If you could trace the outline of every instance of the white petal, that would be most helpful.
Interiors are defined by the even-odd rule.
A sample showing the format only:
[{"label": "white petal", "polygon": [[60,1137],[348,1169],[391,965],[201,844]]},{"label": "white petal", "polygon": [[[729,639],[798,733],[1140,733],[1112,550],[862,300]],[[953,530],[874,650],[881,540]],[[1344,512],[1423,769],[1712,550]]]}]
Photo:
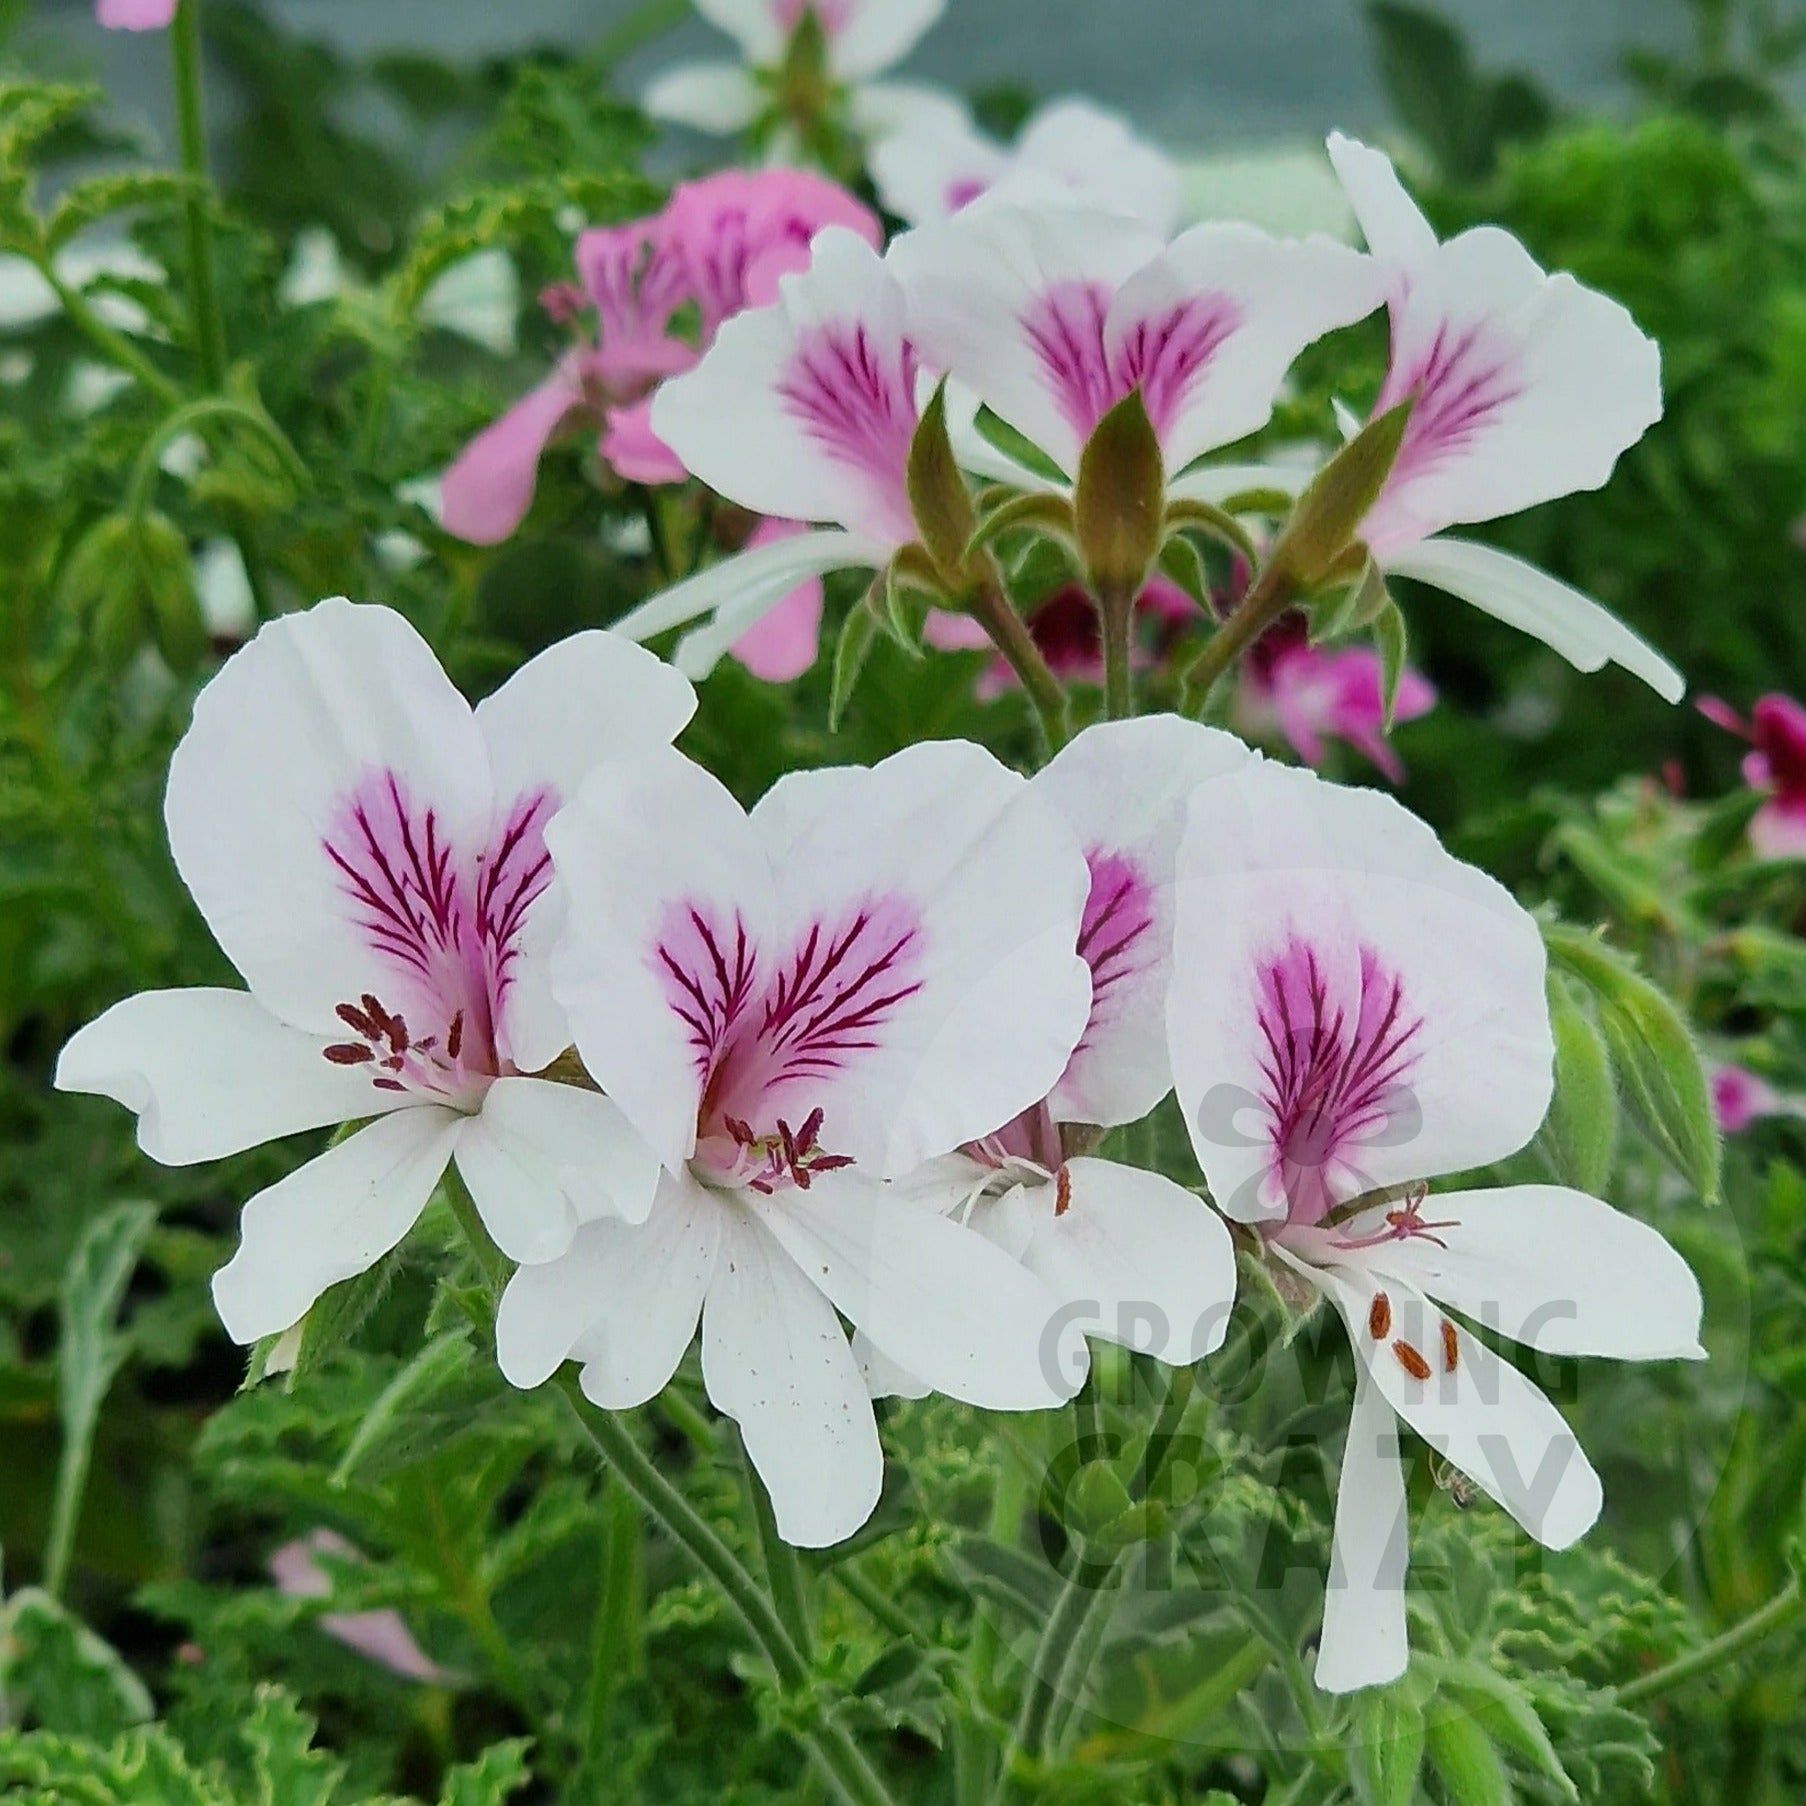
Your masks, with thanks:
[{"label": "white petal", "polygon": [[859,83],[848,94],[849,119],[855,135],[869,141],[886,138],[905,131],[949,132],[964,129],[969,116],[963,102],[954,94],[928,83],[892,80]]},{"label": "white petal", "polygon": [[1414,274],[1406,298],[1394,307],[1392,357],[1381,406],[1415,393],[1419,398],[1392,471],[1363,533],[1382,561],[1395,549],[1456,523],[1494,519],[1558,496],[1603,486],[1619,458],[1662,414],[1660,353],[1620,304],[1563,274],[1547,276],[1512,235],[1493,227],[1471,229],[1439,247],[1432,262]]},{"label": "white petal", "polygon": [[676,976],[660,963],[661,938],[694,915],[713,933],[735,939],[735,924],[745,928],[752,958],[772,911],[769,865],[744,812],[720,783],[674,751],[666,750],[599,772],[547,828],[547,842],[567,900],[565,931],[552,957],[553,986],[588,1071],[669,1168],[676,1169],[693,1151],[702,1083],[701,1055],[679,1010],[686,1007]]},{"label": "white petal", "polygon": [[175,863],[214,935],[261,1003],[296,1027],[337,1034],[336,1003],[358,998],[383,970],[355,919],[324,843],[354,787],[374,774],[391,771],[415,803],[434,812],[441,835],[454,846],[475,848],[488,822],[492,795],[485,750],[469,709],[415,629],[391,610],[336,599],[272,622],[227,662],[196,700],[192,725],[172,757],[165,816]]},{"label": "white petal", "polygon": [[617,632],[590,630],[572,634],[531,659],[476,708],[475,719],[489,752],[498,803],[503,809],[523,792],[549,787],[562,801],[574,796],[589,772],[603,762],[670,744],[694,716],[697,698],[689,683],[669,666]]},{"label": "white petal", "polygon": [[[1329,784],[1306,772],[1260,761],[1202,787],[1193,799],[1178,861],[1174,970],[1168,1020],[1176,1088],[1217,1207],[1241,1221],[1283,1214],[1287,1199],[1276,1188],[1275,1127],[1288,1105],[1287,1071],[1317,1101],[1293,1123],[1292,1155],[1317,1165],[1288,1179],[1322,1186],[1330,1201],[1502,1160],[1531,1138],[1546,1112],[1552,1088],[1553,1047],[1544,991],[1546,958],[1536,922],[1489,876],[1448,856],[1429,827],[1380,792]],[[1349,1128],[1326,1143],[1297,1129],[1338,1099]],[[1322,991],[1324,1030],[1312,1054],[1306,973],[1314,961]],[[1372,1075],[1370,1107],[1357,1109],[1354,1076]],[[1268,1035],[1295,1052],[1279,1061]]]},{"label": "white petal", "polygon": [[837,531],[825,531],[776,540],[740,553],[649,598],[620,620],[615,631],[631,640],[642,641],[716,611],[737,608],[756,596],[763,607],[775,606],[799,581],[844,568],[883,569],[895,548],[870,536]]},{"label": "white petal", "polygon": [[1388,156],[1338,132],[1330,134],[1327,143],[1329,157],[1360,225],[1370,251],[1379,259],[1406,272],[1431,261],[1438,247],[1434,230],[1404,189]]},{"label": "white petal", "polygon": [[852,1174],[828,1174],[805,1192],[791,1191],[769,1199],[750,1194],[747,1203],[771,1237],[794,1259],[798,1267],[894,1364],[932,1389],[965,1402],[1003,1410],[1039,1410],[1068,1400],[1083,1381],[1087,1363],[1081,1332],[1059,1313],[1060,1299],[991,1242],[925,1206]]},{"label": "white petal", "polygon": [[947,0],[852,0],[843,22],[829,30],[829,64],[836,75],[855,81],[875,74],[900,62],[942,15]]},{"label": "white petal", "polygon": [[525,1077],[506,1077],[494,1082],[458,1143],[456,1162],[490,1234],[510,1260],[532,1264],[561,1256],[581,1223],[612,1217],[635,1223],[645,1220],[658,1185],[660,1168],[656,1154],[640,1139],[612,1101],[595,1092],[560,1083]]},{"label": "white petal", "polygon": [[784,49],[787,35],[782,9],[776,0],[696,0],[696,9],[700,15],[736,41],[748,62],[759,66],[776,61]]},{"label": "white petal", "polygon": [[895,241],[888,257],[907,293],[911,334],[928,362],[957,378],[1068,473],[1075,471],[1079,452],[1097,418],[1118,396],[1112,393],[1101,409],[1104,319],[1118,287],[1162,250],[1161,238],[1136,221],[1080,207],[1024,209],[1000,199],[977,202],[946,224],[916,229]]},{"label": "white petal", "polygon": [[932,1389],[923,1382],[907,1372],[875,1346],[863,1331],[856,1330],[851,1340],[851,1347],[870,1396],[875,1400],[894,1397],[915,1400],[929,1396]]},{"label": "white petal", "polygon": [[699,63],[671,68],[650,82],[641,97],[641,106],[651,117],[719,136],[737,133],[751,125],[764,107],[764,93],[745,68],[725,63]]},{"label": "white petal", "polygon": [[233,1340],[243,1345],[287,1329],[331,1286],[363,1272],[402,1240],[422,1212],[447,1165],[465,1118],[431,1105],[394,1113],[370,1125],[252,1198],[242,1212],[240,1248],[212,1280],[213,1297],[223,1324]]},{"label": "white petal", "polygon": [[1389,574],[1417,579],[1455,595],[1545,643],[1581,671],[1597,671],[1610,661],[1632,673],[1669,702],[1678,702],[1686,691],[1683,675],[1630,628],[1591,598],[1525,561],[1493,547],[1444,535],[1390,553],[1384,561]]},{"label": "white petal", "polygon": [[1276,490],[1294,497],[1302,493],[1316,473],[1315,467],[1298,464],[1218,464],[1198,466],[1169,481],[1167,492],[1170,500],[1197,500],[1220,506],[1237,495],[1260,490]]},{"label": "white petal", "polygon": [[1200,454],[1249,435],[1266,424],[1282,381],[1303,348],[1329,331],[1359,320],[1380,304],[1383,292],[1381,272],[1371,259],[1325,237],[1302,241],[1276,239],[1243,224],[1213,223],[1192,228],[1123,285],[1110,307],[1106,333],[1112,365],[1123,373],[1118,386],[1138,382],[1158,432],[1169,469],[1178,470]]},{"label": "white petal", "polygon": [[768,1491],[779,1532],[787,1543],[821,1548],[846,1539],[869,1518],[882,1488],[883,1460],[872,1404],[833,1305],[749,1217],[726,1215],[719,1257],[703,1311],[702,1363],[705,1386],[714,1405],[739,1424],[749,1457]]},{"label": "white petal", "polygon": [[1090,975],[1074,950],[1089,876],[1077,843],[1052,810],[981,747],[955,741],[918,744],[872,767],[794,773],[782,779],[752,812],[753,831],[771,858],[786,937],[773,958],[799,960],[811,936],[836,935],[856,920],[895,922],[908,937],[899,959],[872,980],[903,991],[856,1047],[794,1084],[794,1122],[816,1106],[827,1112],[821,1145],[853,1157],[864,1172],[881,1177],[903,1176],[928,1159],[993,1131],[1049,1093],[1079,1038],[1089,1006]]},{"label": "white petal", "polygon": [[896,547],[916,537],[906,486],[906,462],[917,419],[913,354],[906,340],[903,296],[888,267],[856,232],[830,226],[814,239],[809,270],[782,278],[777,303],[730,318],[696,368],[663,384],[653,401],[652,428],[692,474],[740,505],[767,516],[802,521],[832,521]]},{"label": "white petal", "polygon": [[605,1409],[631,1409],[654,1397],[669,1380],[691,1342],[715,1265],[723,1206],[692,1181],[667,1175],[644,1225],[598,1220],[579,1227],[568,1251],[554,1261],[519,1269],[503,1294],[496,1325],[498,1364],[510,1383],[527,1389],[545,1381],[568,1356],[585,1363],[581,1381],[586,1395]]},{"label": "white petal", "polygon": [[1086,1331],[1171,1364],[1188,1365],[1216,1351],[1226,1333],[1236,1287],[1235,1252],[1223,1220],[1198,1197],[1162,1175],[1103,1160],[1082,1157],[1067,1164],[1070,1201],[1063,1214],[1054,1214],[1054,1186],[1041,1187],[1038,1199],[1046,1214],[1024,1257],[1027,1268],[1045,1282],[1065,1307],[1064,1315]]},{"label": "white petal", "polygon": [[1354,1400],[1339,1478],[1321,1637],[1314,1674],[1318,1686],[1334,1694],[1387,1683],[1403,1674],[1409,1661],[1405,1593],[1409,1554],[1409,1517],[1393,1412],[1362,1362],[1357,1359]]},{"label": "white petal", "polygon": [[[1602,1504],[1601,1482],[1559,1411],[1535,1385],[1402,1281],[1351,1266],[1317,1269],[1313,1276],[1339,1310],[1358,1356],[1393,1410],[1548,1548],[1567,1548],[1595,1522]],[[1383,1290],[1388,1303],[1382,1336],[1373,1336],[1375,1297]],[[1451,1368],[1445,1345],[1445,1327],[1454,1337],[1455,1361]],[[1407,1363],[1412,1361],[1429,1374],[1419,1378]]]},{"label": "white petal", "polygon": [[1372,1249],[1367,1262],[1377,1272],[1399,1275],[1439,1302],[1491,1330],[1547,1353],[1636,1359],[1705,1358],[1699,1335],[1703,1307],[1699,1284],[1684,1260],[1655,1229],[1582,1192],[1552,1185],[1519,1186],[1434,1194],[1423,1207],[1425,1218],[1451,1222],[1429,1236],[1397,1241]]},{"label": "white petal", "polygon": [[1081,96],[1047,102],[1031,117],[1016,142],[1014,161],[1018,166],[1048,175],[1081,202],[1137,219],[1162,235],[1172,232],[1179,220],[1181,179],[1177,166],[1161,150],[1135,133],[1126,119]]},{"label": "white petal", "polygon": [[373,1088],[366,1068],[334,1065],[323,1057],[324,1041],[281,1023],[245,992],[197,988],[136,994],[113,1007],[70,1039],[57,1060],[57,1089],[111,1097],[139,1115],[138,1144],[152,1158],[174,1167],[220,1158],[299,1131],[386,1113],[413,1100]]},{"label": "white petal", "polygon": [[1032,789],[1055,809],[1079,841],[1092,877],[1078,945],[1092,973],[1093,999],[1083,1038],[1049,1100],[1055,1119],[1110,1126],[1140,1120],[1172,1087],[1163,1002],[1170,984],[1175,861],[1187,803],[1197,788],[1254,757],[1236,736],[1168,715],[1091,726],[1080,734],[1033,780]]},{"label": "white petal", "polygon": [[869,154],[871,173],[886,210],[913,225],[948,220],[964,204],[992,185],[1009,166],[1009,154],[962,116],[956,126],[944,129],[933,121],[917,123],[884,138]]}]

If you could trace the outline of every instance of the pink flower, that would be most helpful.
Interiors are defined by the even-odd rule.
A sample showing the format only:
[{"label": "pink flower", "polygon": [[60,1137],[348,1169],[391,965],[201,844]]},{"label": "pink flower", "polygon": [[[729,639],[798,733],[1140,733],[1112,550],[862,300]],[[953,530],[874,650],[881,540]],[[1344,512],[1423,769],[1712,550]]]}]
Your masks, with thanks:
[{"label": "pink flower", "polygon": [[[773,609],[754,622],[731,646],[732,655],[754,676],[772,684],[794,681],[813,665],[818,655],[824,596],[821,577],[810,576],[787,594]],[[800,523],[766,518],[745,542],[749,550],[795,538],[808,530]]]},{"label": "pink flower", "polygon": [[1699,710],[1718,725],[1752,742],[1754,750],[1743,761],[1743,774],[1750,787],[1770,793],[1749,824],[1752,848],[1763,858],[1777,860],[1806,858],[1806,707],[1782,693],[1772,693],[1758,699],[1747,722],[1718,697],[1701,698]]},{"label": "pink flower", "polygon": [[[1254,738],[1282,737],[1305,763],[1319,767],[1326,757],[1325,739],[1339,739],[1356,748],[1395,784],[1403,781],[1406,769],[1386,740],[1380,656],[1370,647],[1321,648],[1310,645],[1302,623],[1287,620],[1260,639],[1244,663],[1236,713],[1242,729]],[[1436,703],[1436,689],[1418,672],[1408,668],[1401,674],[1394,710],[1395,723],[1422,717]]]},{"label": "pink flower", "polygon": [[[594,334],[578,339],[547,378],[474,439],[444,476],[443,518],[448,531],[475,544],[497,544],[515,532],[532,501],[540,457],[550,440],[576,418],[599,433],[599,458],[625,480],[650,485],[682,482],[686,471],[651,425],[651,398],[665,380],[691,368],[726,318],[774,298],[779,277],[808,267],[814,235],[830,225],[845,226],[875,245],[880,231],[871,212],[835,184],[805,171],[774,169],[754,172],[728,171],[678,187],[659,216],[582,233],[574,254],[580,286],[550,289],[541,302],[556,321],[574,326],[584,312],[593,312]],[[689,305],[699,313],[700,345],[674,332],[672,320]]]},{"label": "pink flower", "polygon": [[96,21],[102,28],[134,31],[145,31],[166,28],[173,22],[178,0],[96,0]]},{"label": "pink flower", "polygon": [[[457,1678],[425,1655],[397,1611],[375,1610],[353,1613],[325,1613],[317,1620],[318,1628],[347,1647],[403,1678],[428,1684],[445,1684]],[[332,1580],[318,1560],[321,1555],[343,1564],[363,1559],[354,1547],[335,1532],[323,1528],[281,1546],[269,1558],[268,1569],[279,1590],[286,1596],[305,1599],[328,1598],[333,1591]]]},{"label": "pink flower", "polygon": [[1782,1113],[1784,1102],[1771,1084],[1746,1068],[1730,1063],[1715,1066],[1710,1077],[1715,1115],[1721,1131],[1726,1134],[1740,1134],[1759,1118]]}]

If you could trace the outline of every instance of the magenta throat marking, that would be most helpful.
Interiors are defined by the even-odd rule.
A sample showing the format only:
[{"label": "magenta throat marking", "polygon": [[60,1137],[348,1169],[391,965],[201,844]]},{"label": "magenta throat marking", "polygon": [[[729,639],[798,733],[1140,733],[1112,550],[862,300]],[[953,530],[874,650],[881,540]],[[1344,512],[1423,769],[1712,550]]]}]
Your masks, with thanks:
[{"label": "magenta throat marking", "polygon": [[1470,445],[1498,412],[1522,394],[1522,385],[1512,373],[1513,348],[1488,346],[1484,322],[1461,329],[1442,323],[1423,355],[1410,365],[1391,370],[1375,408],[1380,414],[1412,395],[1417,398],[1386,488],[1395,491]]},{"label": "magenta throat marking", "polygon": [[[1415,1043],[1424,1023],[1407,1007],[1402,983],[1370,949],[1362,948],[1355,988],[1340,973],[1334,981],[1311,944],[1294,934],[1279,954],[1257,970],[1257,1020],[1263,1046],[1260,1064],[1272,1146],[1272,1172],[1287,1197],[1289,1225],[1315,1225],[1343,1199],[1335,1194],[1335,1170],[1391,1122],[1416,1063]],[[1337,981],[1354,994],[1331,995]]]},{"label": "magenta throat marking", "polygon": [[346,797],[322,846],[374,963],[401,987],[396,1009],[382,1002],[375,986],[391,987],[373,973],[372,989],[338,1006],[337,1014],[359,1039],[326,1049],[329,1062],[372,1067],[372,1084],[386,1091],[413,1091],[462,1105],[476,1101],[504,1065],[503,1017],[526,917],[552,878],[542,830],[557,804],[549,789],[527,793],[515,800],[491,843],[473,858],[448,840],[436,810],[413,799],[398,774],[386,769],[370,776]]},{"label": "magenta throat marking", "polygon": [[1086,1028],[1071,1058],[1074,1062],[1089,1049],[1098,1028],[1113,1019],[1128,1003],[1123,990],[1145,965],[1142,956],[1149,950],[1156,917],[1154,892],[1143,869],[1124,853],[1095,847],[1087,852],[1090,882],[1076,950],[1091,972],[1092,998]]},{"label": "magenta throat marking", "polygon": [[864,1057],[882,1050],[898,1010],[921,989],[922,934],[914,908],[899,897],[870,898],[837,919],[812,923],[775,968],[759,954],[737,914],[727,922],[706,905],[688,901],[671,907],[655,939],[651,959],[671,1010],[683,1023],[701,1084],[697,1159],[715,1180],[767,1190],[792,1184],[806,1189],[809,1175],[850,1164],[822,1147],[823,1110],[815,1095]]}]

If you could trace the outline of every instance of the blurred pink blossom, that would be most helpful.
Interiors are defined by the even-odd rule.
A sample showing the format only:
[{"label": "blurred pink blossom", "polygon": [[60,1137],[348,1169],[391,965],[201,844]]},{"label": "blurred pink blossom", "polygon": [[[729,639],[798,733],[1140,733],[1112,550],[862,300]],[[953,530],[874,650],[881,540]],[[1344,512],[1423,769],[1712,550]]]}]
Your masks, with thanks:
[{"label": "blurred pink blossom", "polygon": [[[422,1651],[398,1613],[390,1609],[351,1613],[326,1613],[316,1620],[320,1629],[347,1647],[404,1679],[430,1684],[446,1684],[458,1678],[435,1663]],[[353,1545],[333,1531],[323,1528],[282,1545],[269,1558],[268,1569],[279,1590],[286,1596],[304,1599],[328,1598],[332,1591],[332,1580],[318,1560],[322,1555],[343,1563],[363,1559]]]},{"label": "blurred pink blossom", "polygon": [[1747,721],[1719,697],[1702,697],[1699,702],[1700,712],[1718,725],[1752,743],[1753,749],[1744,759],[1742,769],[1747,784],[1769,795],[1750,821],[1749,836],[1753,849],[1763,858],[1777,860],[1806,858],[1806,707],[1783,693],[1770,693],[1757,700]]},{"label": "blurred pink blossom", "polygon": [[172,23],[177,7],[177,0],[97,0],[96,21],[102,28],[135,31],[144,31],[165,28]]},{"label": "blurred pink blossom", "polygon": [[[775,299],[779,277],[807,268],[814,234],[831,225],[844,225],[875,246],[880,236],[877,218],[850,194],[824,178],[798,169],[729,170],[677,187],[661,214],[621,225],[588,229],[579,238],[575,255],[578,285],[556,284],[541,297],[549,317],[580,335],[549,376],[475,438],[444,475],[443,518],[447,531],[475,544],[497,544],[515,532],[532,502],[541,454],[554,437],[578,420],[599,434],[599,458],[626,481],[652,485],[681,482],[685,471],[650,426],[650,399],[664,380],[692,367],[726,318]],[[696,309],[698,337],[683,336],[673,325],[681,311]],[[582,325],[585,314],[593,315],[593,333]]]},{"label": "blurred pink blossom", "polygon": [[1722,1063],[1711,1072],[1712,1097],[1718,1125],[1725,1134],[1738,1134],[1747,1129],[1756,1119],[1783,1112],[1784,1106],[1780,1095],[1765,1079],[1745,1068],[1731,1063]]}]

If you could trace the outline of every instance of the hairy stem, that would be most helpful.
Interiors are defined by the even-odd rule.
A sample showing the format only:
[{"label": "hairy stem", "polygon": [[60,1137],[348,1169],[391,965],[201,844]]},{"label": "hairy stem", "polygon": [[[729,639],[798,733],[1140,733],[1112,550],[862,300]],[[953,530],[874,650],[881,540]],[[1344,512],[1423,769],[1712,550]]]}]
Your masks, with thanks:
[{"label": "hairy stem", "polygon": [[1217,682],[1247,650],[1293,603],[1296,594],[1293,580],[1281,569],[1270,564],[1259,576],[1234,612],[1223,622],[1182,674],[1181,711],[1191,714],[1203,705]]},{"label": "hairy stem", "polygon": [[1096,599],[1100,620],[1104,670],[1106,716],[1112,720],[1123,719],[1135,713],[1132,659],[1132,633],[1136,594],[1132,588],[1112,586],[1102,589]]},{"label": "hairy stem", "polygon": [[183,400],[180,387],[150,362],[126,337],[105,323],[78,291],[70,287],[47,259],[37,266],[57,296],[65,316],[96,352],[110,364],[136,379],[145,389],[167,405],[176,406]]},{"label": "hairy stem", "polygon": [[1616,1689],[1616,1702],[1629,1707],[1654,1699],[1703,1675],[1714,1673],[1806,1613],[1806,1589],[1797,1575],[1768,1602],[1703,1646]]},{"label": "hairy stem", "polygon": [[1034,707],[1049,751],[1057,751],[1065,744],[1068,731],[1067,697],[1062,685],[1046,663],[1027,626],[1004,592],[1000,575],[993,566],[969,601],[970,612],[985,630],[1021,682]]},{"label": "hairy stem", "polygon": [[207,386],[217,389],[224,382],[227,366],[227,349],[216,275],[210,211],[200,34],[200,0],[180,0],[171,35],[177,114],[183,168],[194,183],[185,208],[190,294],[194,312],[194,334]]},{"label": "hairy stem", "polygon": [[[643,1509],[697,1564],[720,1589],[786,1693],[800,1693],[810,1681],[809,1653],[791,1634],[770,1597],[751,1572],[643,1450],[625,1422],[614,1413],[594,1409],[583,1396],[574,1375],[566,1367],[552,1381],[572,1417],[607,1468]],[[794,1732],[847,1806],[894,1806],[887,1788],[848,1732],[834,1717],[824,1712],[812,1722],[795,1723]],[[509,1265],[491,1240],[457,1173],[448,1171],[445,1192],[493,1303],[506,1283]]]}]

